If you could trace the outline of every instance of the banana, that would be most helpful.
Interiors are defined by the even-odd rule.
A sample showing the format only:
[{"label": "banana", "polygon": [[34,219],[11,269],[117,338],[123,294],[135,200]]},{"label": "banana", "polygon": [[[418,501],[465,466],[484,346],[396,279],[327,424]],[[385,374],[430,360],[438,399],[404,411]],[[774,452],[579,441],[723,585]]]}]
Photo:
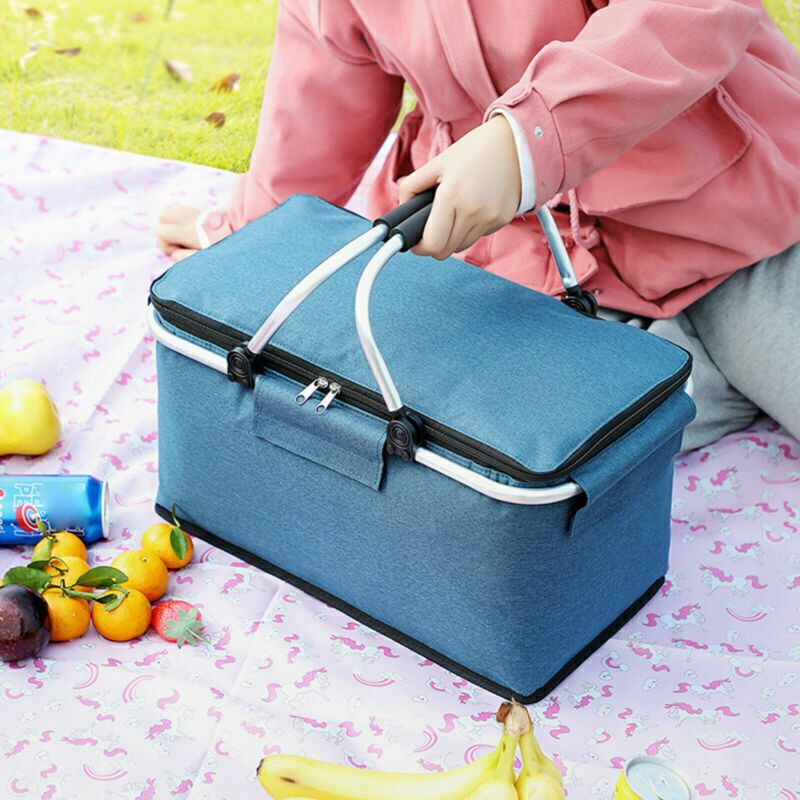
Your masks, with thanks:
[{"label": "banana", "polygon": [[494,751],[466,766],[441,773],[427,774],[411,774],[360,769],[326,762],[306,757],[283,754],[272,755],[262,759],[256,775],[263,788],[276,800],[303,798],[307,800],[411,800],[462,800],[478,787],[493,777],[501,756],[503,740]]},{"label": "banana", "polygon": [[528,719],[528,728],[520,738],[520,745],[523,761],[523,767],[516,781],[516,789],[520,800],[564,800],[565,796],[561,774],[553,761],[544,755],[535,738],[527,709],[520,705]]},{"label": "banana", "polygon": [[494,774],[485,782],[467,796],[464,800],[519,800],[515,784],[514,763],[519,737],[511,735],[504,731],[500,744],[500,757]]},{"label": "banana", "polygon": [[546,773],[540,773],[536,775],[528,776],[523,773],[517,780],[517,792],[519,800],[564,800],[565,796],[563,785],[552,776]]}]

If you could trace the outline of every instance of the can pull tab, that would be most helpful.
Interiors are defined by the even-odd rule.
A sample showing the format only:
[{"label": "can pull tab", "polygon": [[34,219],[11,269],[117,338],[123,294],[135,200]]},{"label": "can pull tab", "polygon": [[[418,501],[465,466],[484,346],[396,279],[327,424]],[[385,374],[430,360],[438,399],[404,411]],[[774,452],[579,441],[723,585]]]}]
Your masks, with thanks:
[{"label": "can pull tab", "polygon": [[320,414],[324,413],[330,404],[341,391],[341,386],[335,382],[331,382],[328,388],[328,392],[325,396],[315,408],[315,413]]},{"label": "can pull tab", "polygon": [[[662,791],[668,791],[670,787],[669,782],[661,775],[655,782],[651,777],[650,781],[650,785],[657,799],[658,800],[668,800],[667,795],[662,796]],[[658,787],[656,784],[657,781]]]},{"label": "can pull tab", "polygon": [[299,393],[295,397],[295,402],[299,405],[304,404],[317,390],[325,390],[328,386],[328,380],[323,377],[318,377]]}]

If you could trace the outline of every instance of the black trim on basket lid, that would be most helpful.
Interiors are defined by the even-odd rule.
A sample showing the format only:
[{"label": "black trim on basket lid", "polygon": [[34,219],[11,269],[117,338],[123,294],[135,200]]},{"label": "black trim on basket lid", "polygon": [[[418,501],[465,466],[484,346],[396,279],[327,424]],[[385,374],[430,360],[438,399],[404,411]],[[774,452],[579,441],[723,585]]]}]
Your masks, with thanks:
[{"label": "black trim on basket lid", "polygon": [[[611,444],[634,427],[685,383],[691,371],[692,355],[678,345],[671,345],[687,354],[682,368],[653,387],[632,406],[625,409],[586,439],[580,447],[555,469],[545,472],[535,472],[503,452],[494,448],[413,409],[407,409],[421,418],[424,424],[424,439],[478,465],[504,474],[521,483],[544,484],[568,478],[571,472],[596,456]],[[273,345],[268,345],[255,358],[255,371],[270,369],[300,382],[306,382],[323,373],[342,387],[338,399],[387,420],[391,417],[380,394],[329,370],[324,369]],[[175,301],[160,299],[151,289],[150,301],[166,322],[189,334],[227,351],[238,347],[250,338],[247,334],[197,312]]]}]

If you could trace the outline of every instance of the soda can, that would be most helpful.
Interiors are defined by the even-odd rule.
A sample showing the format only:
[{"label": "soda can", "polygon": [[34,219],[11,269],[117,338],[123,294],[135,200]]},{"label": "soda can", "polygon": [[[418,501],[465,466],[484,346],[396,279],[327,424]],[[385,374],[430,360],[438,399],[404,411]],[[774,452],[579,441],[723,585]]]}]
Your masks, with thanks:
[{"label": "soda can", "polygon": [[694,800],[695,794],[689,778],[682,770],[671,763],[659,758],[643,756],[631,759],[626,765],[618,780],[613,800]]},{"label": "soda can", "polygon": [[86,545],[108,537],[108,517],[109,495],[107,483],[86,475],[0,475],[0,545],[16,545],[35,544],[42,537],[36,523],[39,517],[51,531],[70,531],[82,538]]}]

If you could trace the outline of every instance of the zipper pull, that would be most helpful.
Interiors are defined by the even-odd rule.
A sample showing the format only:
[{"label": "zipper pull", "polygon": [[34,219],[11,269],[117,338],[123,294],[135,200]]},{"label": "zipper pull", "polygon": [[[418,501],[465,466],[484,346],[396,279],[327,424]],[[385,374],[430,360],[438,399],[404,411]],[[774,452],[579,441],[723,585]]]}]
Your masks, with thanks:
[{"label": "zipper pull", "polygon": [[312,382],[306,388],[295,396],[295,402],[299,405],[303,404],[318,390],[325,390],[328,386],[328,380],[323,377],[318,377]]},{"label": "zipper pull", "polygon": [[328,392],[326,395],[315,408],[315,413],[320,414],[324,413],[330,404],[341,391],[341,386],[335,382],[331,382],[328,388]]}]

